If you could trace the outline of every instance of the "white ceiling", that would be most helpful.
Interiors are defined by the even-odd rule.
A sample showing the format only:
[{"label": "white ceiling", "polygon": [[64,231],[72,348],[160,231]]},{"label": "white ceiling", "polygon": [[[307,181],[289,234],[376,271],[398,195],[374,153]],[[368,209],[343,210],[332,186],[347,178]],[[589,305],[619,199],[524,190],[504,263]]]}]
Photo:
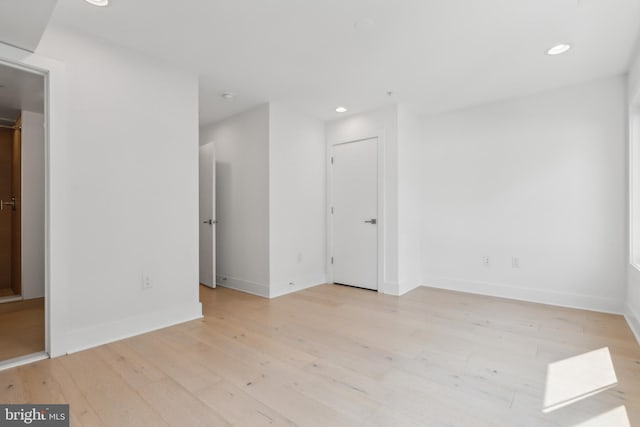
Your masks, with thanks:
[{"label": "white ceiling", "polygon": [[[334,110],[337,105],[347,105],[350,113],[367,110],[396,102],[411,104],[427,114],[550,89],[626,72],[637,39],[640,25],[640,0],[201,0],[179,1],[138,0],[112,0],[108,8],[93,7],[80,0],[59,0],[53,21],[156,56],[180,63],[198,71],[201,77],[201,123],[213,121],[266,101],[284,102],[322,119],[338,117]],[[546,56],[545,50],[558,42],[571,42],[575,46],[569,53],[555,57]],[[233,101],[223,101],[218,94],[227,91],[237,94]]]},{"label": "white ceiling", "polygon": [[2,65],[0,65],[0,124],[7,124],[7,121],[1,119],[9,119],[14,122],[22,110],[27,111],[43,113],[44,107],[44,78],[40,75]]},{"label": "white ceiling", "polygon": [[48,23],[57,0],[2,0],[0,3],[0,41],[7,44],[27,50],[34,51],[37,46],[44,31]]}]

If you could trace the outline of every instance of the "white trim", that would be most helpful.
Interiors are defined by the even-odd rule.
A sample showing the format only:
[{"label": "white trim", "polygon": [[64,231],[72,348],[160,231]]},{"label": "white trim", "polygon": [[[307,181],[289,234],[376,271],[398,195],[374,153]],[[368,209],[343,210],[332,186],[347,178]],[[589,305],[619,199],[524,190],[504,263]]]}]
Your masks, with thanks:
[{"label": "white trim", "polygon": [[268,297],[272,299],[299,291],[321,285],[326,284],[326,278],[320,278],[318,279],[306,281],[306,283],[299,284],[293,285],[295,286],[287,285],[281,286],[275,289],[270,288]]},{"label": "white trim", "polygon": [[[68,185],[65,181],[68,168],[66,129],[66,91],[65,68],[62,63],[33,53],[0,43],[0,64],[16,68],[33,73],[43,75],[45,80],[45,195],[45,350],[52,358],[66,353],[67,314],[69,273],[70,265],[67,243],[68,235],[68,204],[65,198]],[[50,225],[56,223],[55,228]]]},{"label": "white trim", "polygon": [[399,289],[399,295],[401,296],[406,294],[418,288],[424,286],[420,284],[417,284],[413,286],[403,290],[402,289],[401,293]]},{"label": "white trim", "polygon": [[274,289],[270,286],[222,275],[217,275],[216,278],[217,286],[235,290],[270,299],[276,298],[285,295],[327,283],[326,277],[312,279],[299,283],[294,286],[286,285],[280,286]]},{"label": "white trim", "polygon": [[640,260],[637,253],[640,242],[636,234],[639,226],[637,217],[638,209],[637,205],[640,201],[636,194],[639,190],[637,185],[640,178],[640,166],[638,163],[638,156],[640,152],[640,101],[634,101],[629,104],[628,117],[629,122],[628,145],[629,158],[628,161],[628,175],[629,219],[628,219],[629,233],[628,247],[629,253],[629,263],[640,271]]},{"label": "white trim", "polygon": [[385,285],[384,291],[381,292],[388,295],[398,296],[402,296],[422,286],[421,284],[417,284],[414,286],[407,289],[402,289],[399,283],[395,282],[386,282]]},{"label": "white trim", "polygon": [[0,297],[0,304],[14,302],[23,301],[24,299],[22,296],[18,295],[12,295],[14,296],[10,296]]},{"label": "white trim", "polygon": [[202,318],[202,303],[198,303],[172,308],[172,309],[119,319],[115,321],[73,331],[68,334],[69,354],[102,345],[150,332],[182,323]]},{"label": "white trim", "polygon": [[1,371],[28,364],[47,359],[50,357],[46,352],[39,352],[31,354],[17,357],[0,362],[0,371]]},{"label": "white trim", "polygon": [[378,227],[377,242],[377,249],[378,255],[377,264],[377,292],[397,295],[399,290],[387,289],[387,285],[384,281],[385,251],[385,211],[386,195],[385,180],[386,172],[385,168],[386,152],[386,130],[383,128],[375,132],[362,135],[358,137],[347,140],[334,141],[329,143],[327,149],[327,205],[326,209],[327,221],[327,275],[329,283],[333,283],[333,266],[331,262],[333,250],[333,216],[331,212],[331,208],[333,204],[333,170],[331,160],[333,156],[333,147],[339,145],[372,139],[377,139],[378,159],[378,181],[377,185],[378,191],[377,223]]},{"label": "white trim", "polygon": [[216,276],[216,280],[217,286],[223,287],[245,292],[266,298],[269,298],[269,286],[265,284],[261,284],[224,275],[218,274]]},{"label": "white trim", "polygon": [[542,289],[528,288],[499,283],[479,282],[453,278],[439,277],[423,281],[425,286],[429,287],[497,297],[536,303],[616,314],[623,314],[623,301],[619,299],[551,291]]},{"label": "white trim", "polygon": [[640,316],[633,308],[628,302],[625,306],[625,311],[624,316],[630,328],[639,344],[640,344]]},{"label": "white trim", "polygon": [[379,292],[388,295],[397,296],[401,296],[400,291],[400,287],[399,283],[395,282],[385,282],[384,286],[384,290],[380,290]]},{"label": "white trim", "polygon": [[386,133],[385,129],[381,129],[376,135],[378,142],[378,229],[378,287],[377,291],[380,293],[384,292],[385,278],[386,252],[385,254],[386,218],[385,212],[386,202],[386,163]]},{"label": "white trim", "polygon": [[332,160],[333,148],[332,144],[328,144],[326,151],[326,196],[326,264],[327,280],[329,283],[333,283],[333,267],[331,262],[333,245],[332,220],[332,215],[331,208],[333,195],[332,184]]}]

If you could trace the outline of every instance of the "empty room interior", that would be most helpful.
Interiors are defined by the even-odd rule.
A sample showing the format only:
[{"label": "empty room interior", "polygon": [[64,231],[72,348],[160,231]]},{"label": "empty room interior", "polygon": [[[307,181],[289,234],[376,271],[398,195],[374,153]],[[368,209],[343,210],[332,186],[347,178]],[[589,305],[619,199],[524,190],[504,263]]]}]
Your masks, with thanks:
[{"label": "empty room interior", "polygon": [[640,427],[640,3],[636,0],[396,0],[189,0],[4,0],[0,2],[0,425],[145,426],[501,426]]}]

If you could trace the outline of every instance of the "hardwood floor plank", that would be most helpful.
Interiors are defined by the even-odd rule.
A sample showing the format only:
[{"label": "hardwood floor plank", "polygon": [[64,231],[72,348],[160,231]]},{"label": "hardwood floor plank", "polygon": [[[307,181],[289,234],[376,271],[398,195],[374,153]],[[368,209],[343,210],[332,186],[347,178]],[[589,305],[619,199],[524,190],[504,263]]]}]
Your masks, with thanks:
[{"label": "hardwood floor plank", "polygon": [[107,426],[130,426],[167,425],[157,412],[146,403],[137,392],[128,386],[125,381],[92,351],[84,351],[61,358],[60,362],[66,370],[98,416]]},{"label": "hardwood floor plank", "polygon": [[182,351],[178,351],[162,340],[159,332],[144,335],[126,341],[126,344],[136,351],[140,357],[147,360],[152,363],[164,372],[164,374],[170,377],[186,389],[193,393],[218,382],[221,379],[210,369],[205,364],[201,363],[190,355],[186,350]]},{"label": "hardwood floor plank", "polygon": [[120,341],[96,348],[94,353],[104,361],[127,382],[130,386],[135,388],[166,379],[167,377],[161,370],[157,368],[145,358],[139,355],[124,342]]},{"label": "hardwood floor plank", "polygon": [[20,377],[18,369],[10,369],[8,370],[0,371],[0,402],[7,404],[13,404],[27,401],[28,394],[25,390],[21,377]]},{"label": "hardwood floor plank", "polygon": [[[177,425],[300,426],[442,426],[479,427],[492,426],[571,427],[623,405],[632,425],[640,425],[640,349],[622,316],[425,288],[419,288],[400,298],[342,286],[323,285],[271,300],[223,288],[201,288],[204,318],[63,357],[0,372],[0,403],[70,403],[72,426]],[[547,384],[548,364],[607,347],[619,381],[613,388],[545,414],[542,410]]]},{"label": "hardwood floor plank", "polygon": [[0,344],[0,361],[44,351],[45,342],[44,301],[43,297],[35,299],[0,304]]},{"label": "hardwood floor plank", "polygon": [[176,426],[230,426],[231,424],[212,408],[206,405],[198,399],[194,399],[194,395],[189,392],[170,378],[166,378],[154,383],[149,383],[136,387],[136,389],[142,397],[169,425]]},{"label": "hardwood floor plank", "polygon": [[251,396],[239,387],[223,380],[199,392],[198,397],[201,401],[220,413],[224,413],[227,420],[234,426],[295,426],[293,422],[281,414]]},{"label": "hardwood floor plank", "polygon": [[75,402],[70,407],[70,425],[75,426],[105,426],[102,422],[75,383],[61,365],[51,359],[17,368],[24,383],[27,394],[25,402],[41,404],[61,404]]}]

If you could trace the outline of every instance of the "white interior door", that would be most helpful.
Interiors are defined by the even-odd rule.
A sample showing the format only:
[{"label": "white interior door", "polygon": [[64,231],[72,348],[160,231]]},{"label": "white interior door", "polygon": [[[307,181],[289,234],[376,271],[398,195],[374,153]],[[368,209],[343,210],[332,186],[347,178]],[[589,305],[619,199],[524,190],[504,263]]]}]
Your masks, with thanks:
[{"label": "white interior door", "polygon": [[342,144],[333,146],[332,184],[333,204],[333,249],[332,253],[333,281],[337,283],[360,287],[374,290],[378,288],[378,223],[378,138],[370,139]]},{"label": "white interior door", "polygon": [[215,160],[214,143],[211,142],[200,147],[199,158],[199,213],[200,219],[199,248],[199,275],[201,284],[214,288],[216,287],[215,274],[215,255],[216,219],[214,218],[215,210]]}]

